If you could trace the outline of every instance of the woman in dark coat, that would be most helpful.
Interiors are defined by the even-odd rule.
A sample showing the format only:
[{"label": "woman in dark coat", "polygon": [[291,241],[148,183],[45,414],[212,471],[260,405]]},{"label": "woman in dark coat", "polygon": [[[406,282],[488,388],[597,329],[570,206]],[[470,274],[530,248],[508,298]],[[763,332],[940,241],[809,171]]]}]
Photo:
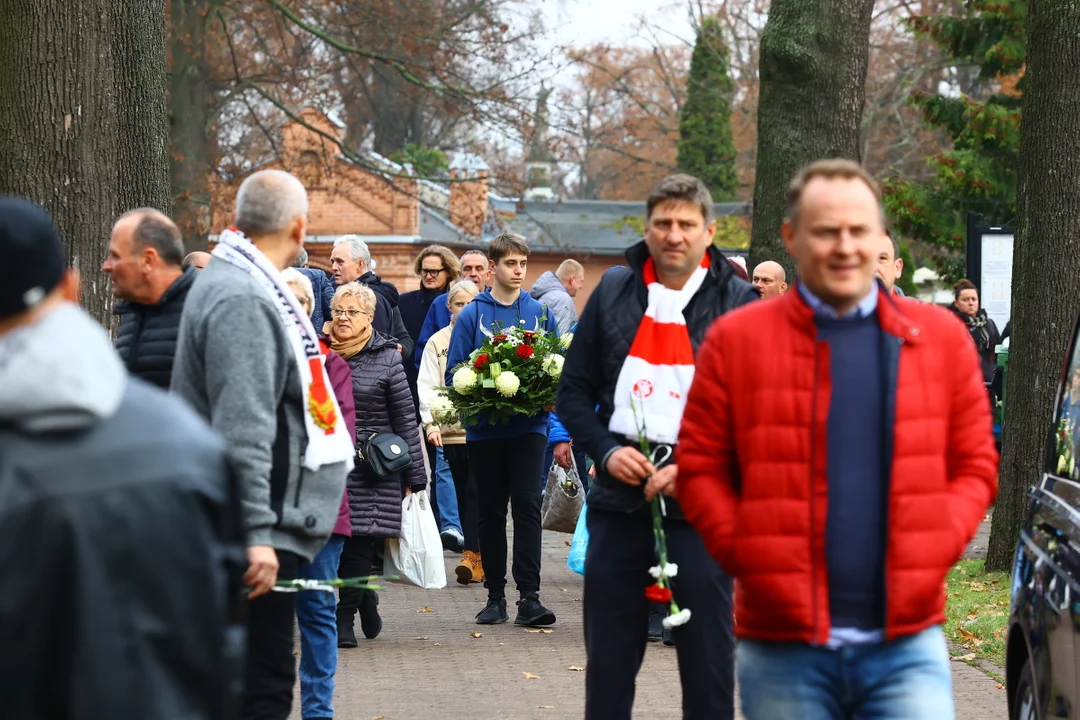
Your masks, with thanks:
[{"label": "woman in dark coat", "polygon": [[985,382],[990,382],[993,378],[996,361],[995,349],[1001,341],[1001,337],[994,321],[987,316],[985,309],[980,308],[978,292],[974,284],[969,280],[963,279],[956,284],[954,290],[954,302],[949,308],[964,322],[975,345],[980,358]]},{"label": "woman in dark coat", "polygon": [[[404,471],[389,479],[382,479],[362,463],[350,473],[347,483],[352,534],[344,543],[339,570],[339,577],[363,577],[370,574],[376,544],[400,535],[403,496],[426,487],[426,475],[418,427],[397,341],[374,330],[372,325],[377,299],[371,288],[350,282],[337,290],[332,305],[331,348],[348,362],[351,370],[356,413],[356,438],[359,447],[375,433],[394,433],[407,443],[412,462]],[[337,613],[339,647],[357,647],[353,619],[359,611],[362,631],[368,639],[376,637],[383,626],[377,609],[378,597],[374,591],[342,588]]]}]

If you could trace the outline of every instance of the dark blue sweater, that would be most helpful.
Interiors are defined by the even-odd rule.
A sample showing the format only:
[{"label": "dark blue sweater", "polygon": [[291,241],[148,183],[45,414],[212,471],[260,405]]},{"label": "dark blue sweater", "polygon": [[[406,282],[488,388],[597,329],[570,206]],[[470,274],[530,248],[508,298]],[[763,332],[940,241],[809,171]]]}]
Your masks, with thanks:
[{"label": "dark blue sweater", "polygon": [[831,397],[827,430],[828,511],[826,525],[826,546],[831,621],[834,628],[879,629],[884,625],[884,581],[888,480],[886,431],[891,435],[892,428],[885,429],[890,389],[883,348],[883,335],[875,313],[858,319],[816,318],[819,339],[828,343],[831,381]]}]

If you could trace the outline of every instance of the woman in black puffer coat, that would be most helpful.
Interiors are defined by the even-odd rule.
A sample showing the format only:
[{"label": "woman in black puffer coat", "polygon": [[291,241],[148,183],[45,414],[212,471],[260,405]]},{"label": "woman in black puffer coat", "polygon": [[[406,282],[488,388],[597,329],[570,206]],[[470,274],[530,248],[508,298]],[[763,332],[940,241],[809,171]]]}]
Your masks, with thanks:
[{"label": "woman in black puffer coat", "polygon": [[[403,496],[427,485],[418,425],[397,341],[373,330],[371,325],[377,300],[372,290],[356,282],[338,288],[332,304],[331,348],[348,362],[352,373],[356,413],[357,447],[375,433],[392,433],[402,438],[408,446],[412,462],[404,471],[389,479],[380,478],[363,463],[350,472],[347,484],[352,536],[346,539],[340,560],[339,577],[363,577],[370,574],[376,543],[400,536]],[[357,647],[353,624],[358,611],[364,636],[374,638],[381,632],[382,622],[377,610],[378,596],[374,591],[342,588],[337,613],[339,647]]]}]

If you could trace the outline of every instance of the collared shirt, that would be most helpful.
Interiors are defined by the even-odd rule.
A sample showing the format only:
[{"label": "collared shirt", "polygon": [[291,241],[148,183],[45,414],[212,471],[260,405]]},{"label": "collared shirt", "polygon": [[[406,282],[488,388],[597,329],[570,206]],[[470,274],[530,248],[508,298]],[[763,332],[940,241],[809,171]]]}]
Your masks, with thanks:
[{"label": "collared shirt", "polygon": [[841,316],[830,306],[813,294],[801,281],[796,285],[802,297],[813,310],[815,315],[832,318],[847,319],[854,319],[871,316],[876,310],[878,299],[877,284],[873,285],[870,293],[853,309]]}]

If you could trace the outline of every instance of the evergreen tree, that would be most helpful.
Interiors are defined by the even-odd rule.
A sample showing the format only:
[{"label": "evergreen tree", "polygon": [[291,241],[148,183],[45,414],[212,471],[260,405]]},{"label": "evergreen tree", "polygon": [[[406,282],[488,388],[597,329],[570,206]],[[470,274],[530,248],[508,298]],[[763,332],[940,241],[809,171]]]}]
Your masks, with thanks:
[{"label": "evergreen tree", "polygon": [[694,175],[704,182],[717,202],[733,200],[739,185],[735,167],[736,152],[731,125],[731,105],[736,87],[729,73],[729,51],[723,37],[721,23],[714,17],[705,17],[702,22],[693,53],[687,85],[687,98],[680,115],[677,163],[680,171]]},{"label": "evergreen tree", "polygon": [[915,32],[935,41],[956,66],[977,66],[980,80],[991,89],[985,98],[916,93],[911,101],[922,109],[926,122],[945,131],[953,147],[927,159],[934,173],[927,183],[915,183],[901,177],[888,178],[884,184],[885,206],[902,234],[920,243],[929,261],[947,278],[955,280],[964,274],[967,211],[982,213],[989,224],[1010,224],[1015,217],[1020,116],[1023,79],[1012,82],[1024,70],[1027,0],[967,0],[965,17],[914,17],[908,23]]}]

